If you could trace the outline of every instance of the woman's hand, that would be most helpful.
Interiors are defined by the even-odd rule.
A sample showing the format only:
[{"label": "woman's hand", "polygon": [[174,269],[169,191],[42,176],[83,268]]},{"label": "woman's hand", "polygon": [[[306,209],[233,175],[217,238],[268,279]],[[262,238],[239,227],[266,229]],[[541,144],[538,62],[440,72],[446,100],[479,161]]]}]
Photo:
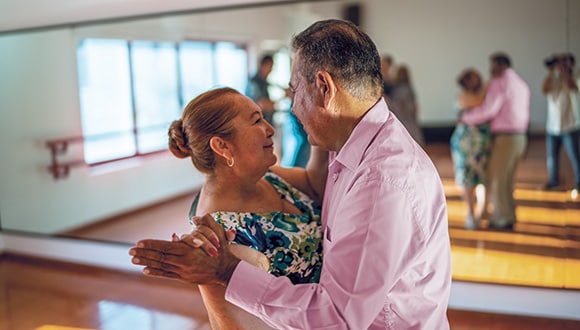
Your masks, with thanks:
[{"label": "woman's hand", "polygon": [[[210,284],[226,286],[235,268],[240,260],[230,252],[228,241],[222,227],[209,215],[194,219],[197,229],[193,235],[184,237],[186,240],[178,240],[168,241],[149,239],[139,241],[136,246],[130,249],[129,253],[132,257],[132,262],[137,265],[145,266],[143,271],[145,275],[156,277],[177,279],[186,283],[199,284]],[[202,248],[204,244],[208,251],[214,248],[219,252],[212,257]],[[216,239],[219,246],[215,246],[209,241]]]},{"label": "woman's hand", "polygon": [[[205,251],[209,255],[215,257],[219,254],[218,250],[221,245],[218,236],[218,232],[220,233],[224,232],[221,226],[215,222],[211,215],[207,214],[202,217],[193,216],[192,221],[195,225],[195,227],[191,233],[181,235],[181,237],[177,237],[177,235],[173,233],[172,242],[181,241],[195,248],[200,248]],[[235,239],[236,232],[234,229],[225,231],[226,242],[229,244]],[[211,227],[203,224],[207,222],[208,223],[214,223],[217,225]],[[205,218],[205,221],[201,222],[200,218]]]}]

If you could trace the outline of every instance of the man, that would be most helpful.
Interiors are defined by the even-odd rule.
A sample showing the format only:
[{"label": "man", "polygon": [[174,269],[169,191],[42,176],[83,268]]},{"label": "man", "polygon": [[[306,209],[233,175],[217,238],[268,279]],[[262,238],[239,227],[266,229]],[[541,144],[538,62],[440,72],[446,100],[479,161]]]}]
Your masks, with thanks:
[{"label": "man", "polygon": [[263,111],[264,118],[271,124],[273,124],[273,119],[275,102],[271,100],[268,89],[269,84],[267,80],[268,77],[272,71],[274,62],[272,55],[263,55],[260,61],[258,69],[255,75],[251,77],[248,83],[245,94],[257,103]]},{"label": "man", "polygon": [[489,201],[493,208],[489,218],[491,228],[512,230],[516,220],[516,207],[513,195],[515,176],[518,164],[523,157],[527,146],[527,132],[530,119],[530,90],[528,85],[511,67],[511,61],[507,54],[501,52],[490,55],[490,67],[491,79],[488,84],[485,100],[481,105],[464,112],[461,117],[461,121],[468,125],[476,125],[489,122],[492,135],[492,148],[487,171],[488,179],[487,192]]},{"label": "man", "polygon": [[387,107],[383,98],[379,56],[373,41],[352,23],[340,20],[328,20],[315,23],[293,39],[294,58],[290,86],[294,96],[293,112],[304,125],[310,143],[330,150],[328,178],[323,203],[322,219],[324,231],[323,264],[319,283],[294,285],[286,277],[276,277],[232,256],[227,246],[222,229],[208,216],[194,219],[208,238],[214,237],[208,228],[218,233],[220,240],[219,256],[215,258],[193,252],[182,258],[166,255],[171,249],[171,243],[148,240],[141,241],[130,253],[140,260],[132,262],[147,266],[144,273],[154,276],[177,278],[190,283],[214,283],[226,286],[226,300],[257,316],[277,329],[449,329],[446,313],[451,281],[450,249],[445,198],[438,173],[429,158]]}]

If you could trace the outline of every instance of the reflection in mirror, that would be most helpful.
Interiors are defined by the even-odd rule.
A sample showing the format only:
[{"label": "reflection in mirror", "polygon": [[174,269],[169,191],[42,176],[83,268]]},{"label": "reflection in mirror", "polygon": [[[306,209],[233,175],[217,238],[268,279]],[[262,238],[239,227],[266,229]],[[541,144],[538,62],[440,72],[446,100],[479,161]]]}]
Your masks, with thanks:
[{"label": "reflection in mirror", "polygon": [[[237,85],[241,90],[245,81],[233,79],[232,61],[245,62],[241,77],[255,72],[259,57],[266,52],[287,54],[286,46],[291,36],[319,18],[343,17],[348,1],[324,1],[208,11],[60,27],[0,35],[0,78],[3,82],[0,97],[3,101],[1,128],[0,216],[2,230],[130,243],[144,237],[169,238],[172,232],[188,232],[187,214],[193,195],[203,184],[203,176],[194,170],[190,162],[176,159],[166,151],[157,152],[162,144],[170,121],[178,116],[184,104],[200,91],[219,84]],[[453,269],[457,279],[495,281],[482,275],[505,265],[504,257],[526,251],[511,268],[513,276],[498,281],[514,284],[580,288],[580,284],[570,280],[579,269],[578,203],[564,193],[536,191],[545,178],[543,135],[546,115],[546,101],[539,87],[546,72],[541,61],[551,53],[567,51],[580,56],[580,16],[569,14],[580,12],[580,2],[532,0],[469,2],[423,0],[412,2],[367,0],[357,2],[360,10],[360,24],[376,42],[380,52],[392,54],[396,63],[410,66],[419,105],[419,120],[428,140],[427,149],[440,171],[448,193],[451,232],[454,245],[454,259],[477,265],[471,273]],[[455,122],[456,75],[466,67],[475,67],[488,79],[488,55],[497,50],[507,51],[512,58],[515,68],[529,84],[532,92],[531,147],[517,177],[518,216],[521,220],[515,235],[485,231],[468,232],[460,228],[464,210],[453,183],[448,144],[449,133]],[[88,46],[105,40],[122,45],[111,53],[96,53],[101,67],[87,67],[85,52]],[[89,71],[93,76],[111,74],[108,93],[92,93],[87,88]],[[221,42],[234,48],[233,58],[212,67],[218,57],[213,53]],[[129,135],[107,141],[112,145],[93,149],[89,137],[114,135],[127,130]],[[550,265],[539,280],[519,279],[526,269],[543,267]],[[147,114],[142,125],[152,130],[135,130],[134,109]],[[55,160],[70,167],[55,167],[56,179],[47,168]],[[565,168],[562,180],[573,183],[573,176]],[[205,70],[211,67],[215,76],[230,80],[210,79]],[[161,89],[175,93],[175,97],[161,98]],[[140,59],[119,69],[121,62],[131,58]],[[194,60],[191,54],[198,53],[206,48],[205,55]],[[492,247],[484,256],[475,248]],[[280,71],[288,70],[289,62],[281,62]],[[77,167],[79,161],[98,164]],[[285,85],[283,73],[275,84]],[[127,73],[128,67],[146,69]],[[120,114],[120,106],[131,110]],[[95,124],[94,116],[101,116],[99,124]],[[53,141],[52,150],[46,146],[47,141]],[[114,52],[122,59],[112,61]],[[279,145],[284,137],[279,129]],[[135,87],[125,91],[127,83]],[[279,110],[288,111],[285,103]],[[119,143],[124,137],[129,144]]]}]

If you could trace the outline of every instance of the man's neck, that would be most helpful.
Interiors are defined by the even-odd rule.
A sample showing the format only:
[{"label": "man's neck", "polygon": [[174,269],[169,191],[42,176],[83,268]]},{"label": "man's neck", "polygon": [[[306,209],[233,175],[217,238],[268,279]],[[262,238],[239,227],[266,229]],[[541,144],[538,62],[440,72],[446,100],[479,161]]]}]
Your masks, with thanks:
[{"label": "man's neck", "polygon": [[343,103],[343,105],[340,110],[340,114],[337,126],[338,135],[333,150],[339,152],[350,137],[355,128],[370,109],[374,107],[380,99],[376,101],[362,101],[348,96],[348,101]]}]

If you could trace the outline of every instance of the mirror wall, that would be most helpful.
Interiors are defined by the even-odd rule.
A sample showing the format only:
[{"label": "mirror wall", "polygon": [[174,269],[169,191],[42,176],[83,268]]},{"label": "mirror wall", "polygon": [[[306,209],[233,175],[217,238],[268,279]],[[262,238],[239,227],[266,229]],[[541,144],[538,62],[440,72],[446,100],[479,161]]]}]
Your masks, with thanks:
[{"label": "mirror wall", "polygon": [[[81,136],[76,49],[80,40],[87,38],[118,38],[155,40],[222,39],[238,41],[247,45],[252,58],[250,65],[265,51],[272,51],[285,46],[291,36],[317,19],[342,17],[346,6],[352,5],[353,1],[314,1],[287,4],[266,4],[254,7],[180,13],[117,21],[74,25],[19,32],[0,34],[0,96],[1,104],[0,137],[0,223],[2,230],[48,235],[57,235],[191,192],[201,185],[203,177],[193,170],[190,162],[177,159],[167,153],[93,168],[83,167],[73,168],[68,178],[55,180],[46,169],[51,159],[44,142],[51,139]],[[531,134],[544,131],[546,102],[540,88],[545,72],[542,60],[553,53],[569,51],[580,57],[580,2],[563,0],[509,0],[466,1],[456,0],[428,1],[362,0],[357,2],[361,11],[361,26],[372,36],[381,52],[393,55],[396,63],[409,64],[418,99],[421,125],[425,127],[451,127],[455,120],[454,99],[457,92],[455,81],[457,74],[466,67],[475,67],[488,77],[488,55],[501,49],[511,55],[515,68],[531,86],[532,106]],[[82,159],[81,145],[71,145],[62,160]]]}]

